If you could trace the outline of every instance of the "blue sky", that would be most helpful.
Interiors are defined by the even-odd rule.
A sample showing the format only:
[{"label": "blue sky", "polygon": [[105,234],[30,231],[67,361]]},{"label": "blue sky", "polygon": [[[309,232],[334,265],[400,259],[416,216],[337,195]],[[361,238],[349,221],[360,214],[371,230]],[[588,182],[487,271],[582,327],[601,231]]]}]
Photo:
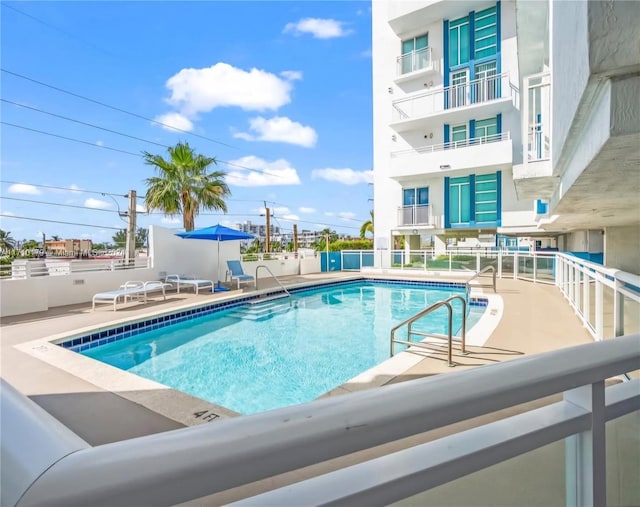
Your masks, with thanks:
[{"label": "blue sky", "polygon": [[[141,197],[146,191],[145,179],[154,175],[153,168],[142,163],[142,151],[166,155],[166,147],[186,140],[199,153],[217,158],[232,192],[226,216],[203,214],[196,218],[196,227],[244,222],[263,223],[263,200],[274,212],[274,223],[289,232],[297,222],[299,230],[329,228],[355,236],[372,208],[371,14],[369,2],[328,1],[120,2],[1,2],[1,197],[1,228],[17,239],[41,239],[41,234],[109,241],[117,229],[126,226],[116,211],[128,207],[124,195],[134,188]],[[181,218],[139,213],[138,226],[181,227]],[[70,225],[42,220],[87,224]]]}]

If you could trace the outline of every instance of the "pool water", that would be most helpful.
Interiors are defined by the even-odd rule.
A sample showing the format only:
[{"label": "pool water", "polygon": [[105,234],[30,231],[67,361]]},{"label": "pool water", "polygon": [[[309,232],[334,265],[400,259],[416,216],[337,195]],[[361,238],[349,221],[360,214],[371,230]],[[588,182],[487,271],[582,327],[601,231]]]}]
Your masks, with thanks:
[{"label": "pool water", "polygon": [[[466,295],[463,288],[437,288],[405,284],[379,284],[367,281],[294,293],[292,306],[286,298],[258,304],[248,304],[214,313],[83,351],[85,355],[243,414],[249,414],[310,401],[346,382],[360,373],[388,359],[391,328],[432,304],[455,294]],[[447,334],[447,310],[444,306],[416,323],[414,329],[434,333]],[[470,306],[468,310],[467,330],[477,321],[485,308]],[[454,301],[454,330],[459,330],[461,323],[461,301]],[[397,336],[405,340],[406,332]],[[404,347],[397,345],[396,352]]]}]

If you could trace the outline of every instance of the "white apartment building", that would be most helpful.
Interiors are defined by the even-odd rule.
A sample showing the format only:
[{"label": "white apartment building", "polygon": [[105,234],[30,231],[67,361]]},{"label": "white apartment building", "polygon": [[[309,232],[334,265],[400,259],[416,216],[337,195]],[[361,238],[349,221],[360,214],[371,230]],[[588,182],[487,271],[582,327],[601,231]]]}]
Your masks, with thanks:
[{"label": "white apartment building", "polygon": [[[372,1],[375,243],[376,250],[393,249],[399,236],[404,236],[406,249],[421,249],[432,236],[439,247],[449,238],[490,238],[496,234],[555,237],[560,250],[603,252],[610,262],[638,249],[640,242],[640,178],[638,149],[640,56],[636,48],[640,13],[636,2],[466,1],[390,1]],[[640,273],[640,261],[625,260],[619,267]]]}]

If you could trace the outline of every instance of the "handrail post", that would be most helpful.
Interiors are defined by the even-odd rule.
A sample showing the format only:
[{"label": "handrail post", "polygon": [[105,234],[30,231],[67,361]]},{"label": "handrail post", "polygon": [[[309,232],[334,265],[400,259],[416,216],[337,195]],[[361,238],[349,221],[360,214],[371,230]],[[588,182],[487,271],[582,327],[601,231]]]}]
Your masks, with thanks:
[{"label": "handrail post", "polygon": [[452,360],[452,339],[453,317],[453,312],[451,304],[447,302],[443,303],[447,306],[449,316],[448,329],[448,367],[454,367],[455,365]]}]

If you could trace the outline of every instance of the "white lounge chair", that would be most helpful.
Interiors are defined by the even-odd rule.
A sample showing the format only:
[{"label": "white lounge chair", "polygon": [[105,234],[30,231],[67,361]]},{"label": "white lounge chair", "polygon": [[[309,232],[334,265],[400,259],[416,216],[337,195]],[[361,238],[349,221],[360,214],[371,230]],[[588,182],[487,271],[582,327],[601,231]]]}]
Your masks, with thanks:
[{"label": "white lounge chair", "polygon": [[200,279],[186,275],[182,274],[176,274],[174,275],[169,275],[165,278],[165,282],[175,284],[178,293],[180,293],[181,286],[193,287],[197,296],[200,288],[209,288],[213,291],[214,286],[214,282],[212,280]]},{"label": "white lounge chair", "polygon": [[113,309],[115,312],[117,303],[120,299],[125,303],[129,300],[142,300],[145,304],[147,301],[147,296],[149,293],[161,291],[164,299],[166,300],[165,288],[169,285],[160,281],[150,281],[146,282],[138,281],[127,281],[116,290],[98,293],[93,296],[92,303],[92,311],[94,311],[96,303],[104,302],[113,304]]}]

